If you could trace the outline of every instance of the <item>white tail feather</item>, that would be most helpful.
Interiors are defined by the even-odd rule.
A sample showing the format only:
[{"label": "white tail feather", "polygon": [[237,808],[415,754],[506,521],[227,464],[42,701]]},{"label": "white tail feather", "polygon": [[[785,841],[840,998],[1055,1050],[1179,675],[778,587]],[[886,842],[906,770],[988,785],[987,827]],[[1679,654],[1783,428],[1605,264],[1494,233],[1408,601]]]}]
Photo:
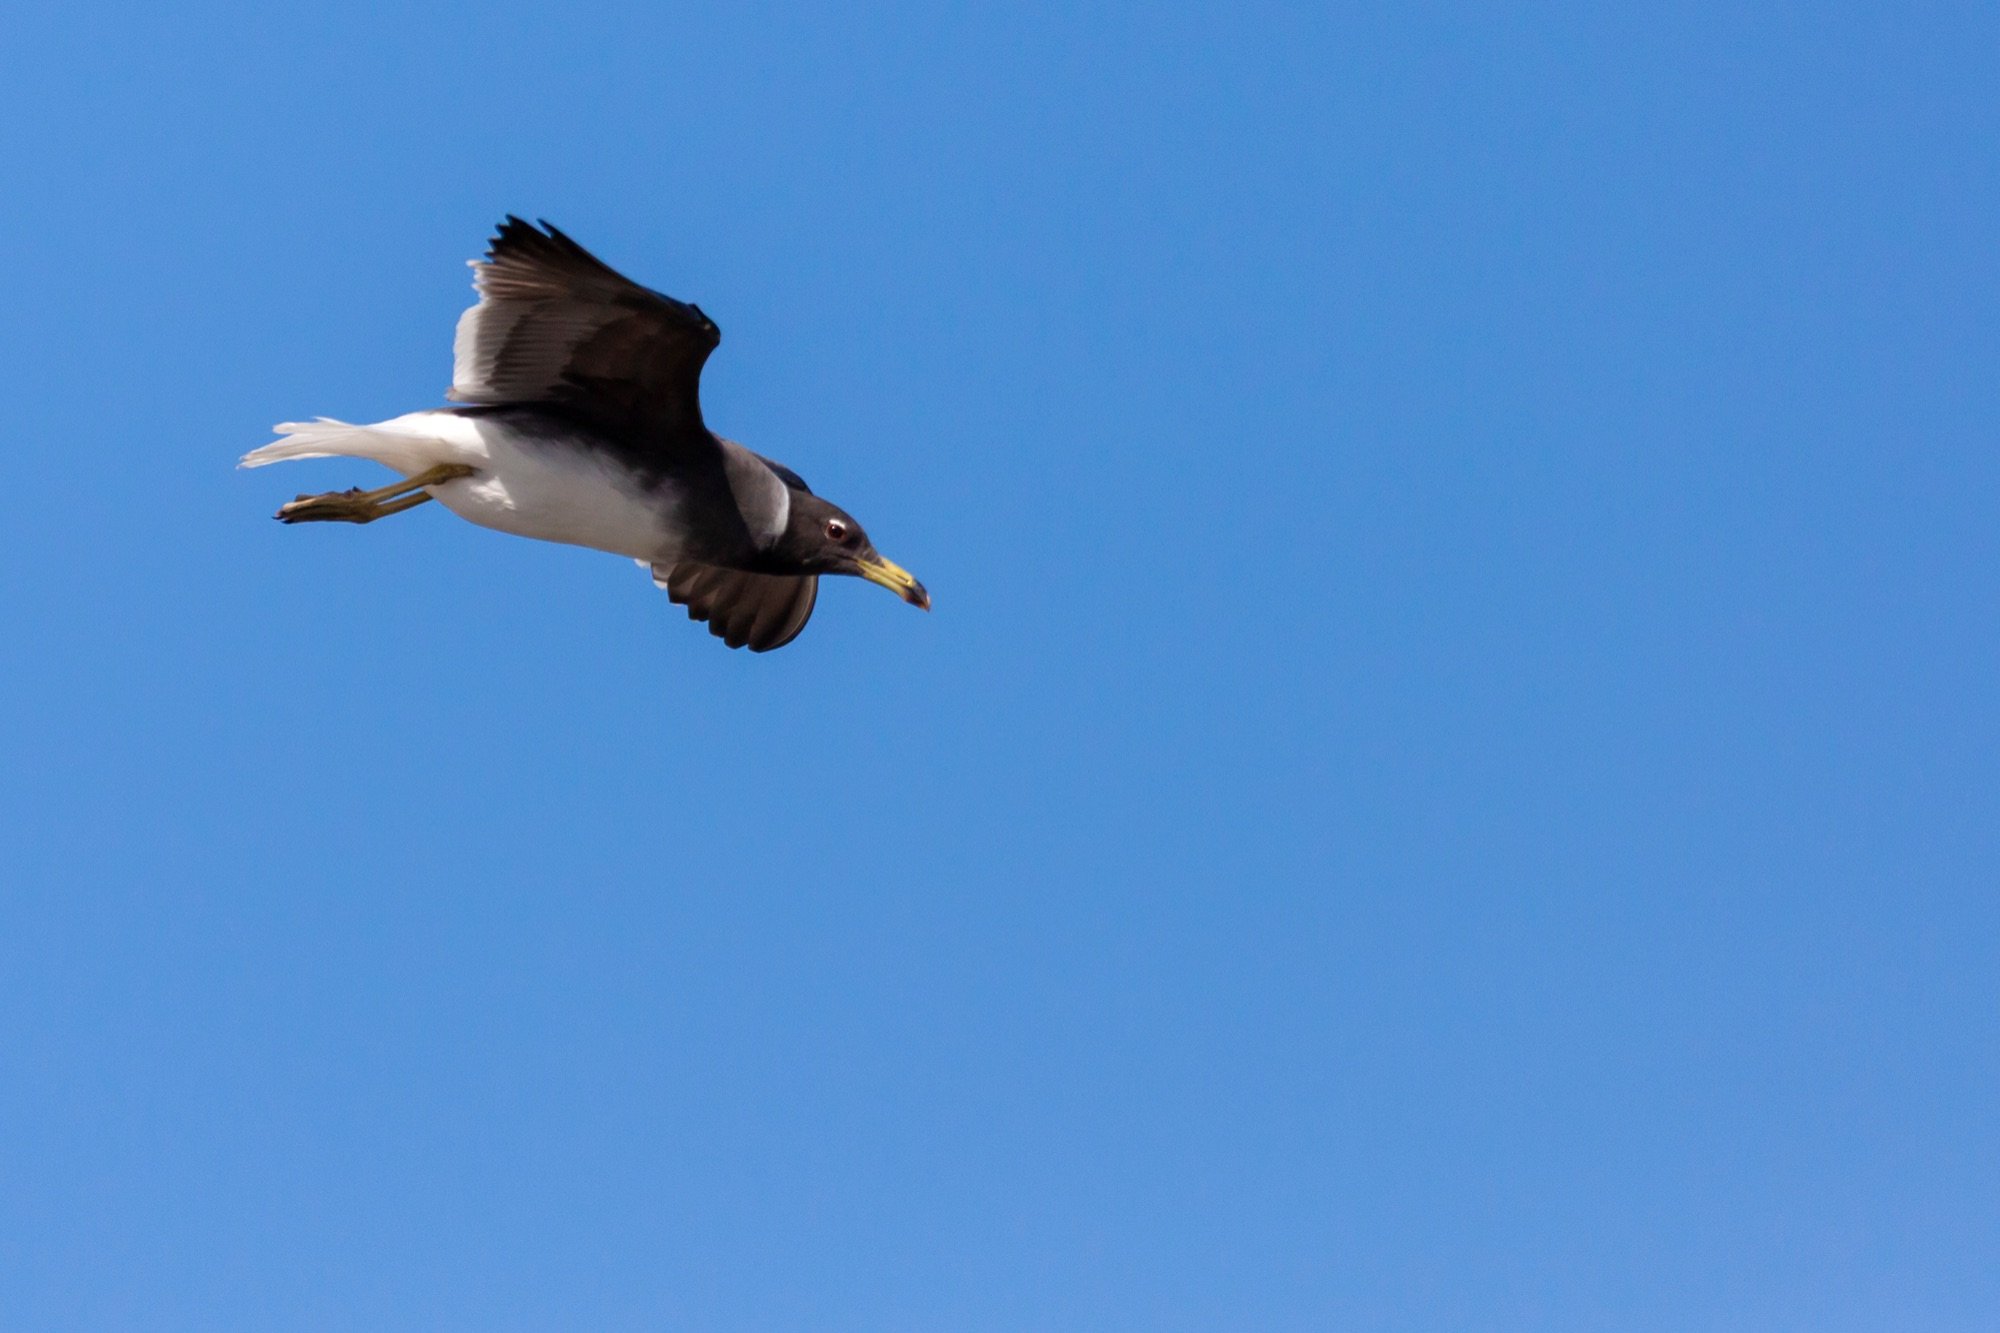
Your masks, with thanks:
[{"label": "white tail feather", "polygon": [[457,451],[443,436],[465,434],[458,420],[435,413],[415,413],[370,425],[357,425],[327,418],[278,424],[274,429],[285,437],[244,454],[239,465],[248,469],[286,460],[331,457],[354,457],[378,462],[409,475],[442,461],[456,461]]},{"label": "white tail feather", "polygon": [[241,467],[256,467],[291,459],[337,456],[348,453],[350,449],[341,447],[344,436],[360,432],[362,428],[327,418],[319,418],[310,423],[287,422],[276,425],[273,429],[285,438],[251,451],[240,459]]}]

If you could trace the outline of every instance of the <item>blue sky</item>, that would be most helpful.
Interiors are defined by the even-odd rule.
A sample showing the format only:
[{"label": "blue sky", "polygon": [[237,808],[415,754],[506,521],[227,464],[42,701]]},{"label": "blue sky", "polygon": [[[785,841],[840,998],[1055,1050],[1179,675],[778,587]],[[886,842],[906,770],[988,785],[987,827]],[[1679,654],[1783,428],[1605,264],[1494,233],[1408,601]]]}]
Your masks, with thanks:
[{"label": "blue sky", "polygon": [[[0,545],[0,1312],[11,1327],[914,1329],[1972,1329],[2000,1308],[2000,855],[1995,406],[2000,21],[1978,6],[1813,8],[1133,7],[233,7],[29,6],[0,52],[9,507]],[[279,419],[387,416],[439,402],[471,257],[507,211],[550,218],[639,279],[705,306],[725,331],[703,388],[710,422],[806,474],[934,591],[929,617],[858,581],[828,587],[803,638],[763,658],[723,650],[620,558],[498,537],[431,508],[364,529],[272,524],[293,493],[375,482],[361,463],[232,470]]]}]

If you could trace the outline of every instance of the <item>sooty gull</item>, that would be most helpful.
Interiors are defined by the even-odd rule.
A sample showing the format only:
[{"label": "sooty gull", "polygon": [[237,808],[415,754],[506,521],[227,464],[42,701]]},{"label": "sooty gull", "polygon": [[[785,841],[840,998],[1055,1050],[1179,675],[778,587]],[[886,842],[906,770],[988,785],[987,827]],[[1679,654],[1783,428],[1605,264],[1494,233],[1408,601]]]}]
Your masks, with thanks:
[{"label": "sooty gull", "polygon": [[508,533],[624,554],[650,569],[656,583],[728,645],[763,652],[791,642],[813,614],[819,574],[857,574],[928,610],[930,596],[912,575],[879,555],[861,526],[840,508],[813,494],[799,474],[707,429],[698,400],[699,374],[721,333],[701,310],[632,283],[545,221],[537,227],[509,215],[482,260],[472,261],[478,302],[459,319],[454,346],[453,405],[362,426],[327,419],[276,426],[283,438],[243,456],[248,468],[288,459],[340,456],[373,460],[403,474],[403,481],[382,488],[302,496],[278,510],[279,520],[366,523],[434,499],[467,520]]}]

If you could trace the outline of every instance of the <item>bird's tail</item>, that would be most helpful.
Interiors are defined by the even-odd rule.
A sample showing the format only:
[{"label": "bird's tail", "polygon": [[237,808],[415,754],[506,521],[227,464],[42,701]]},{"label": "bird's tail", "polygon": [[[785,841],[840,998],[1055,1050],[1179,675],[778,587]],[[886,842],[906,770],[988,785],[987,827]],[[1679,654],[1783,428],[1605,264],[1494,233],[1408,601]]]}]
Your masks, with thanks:
[{"label": "bird's tail", "polygon": [[239,466],[250,468],[287,460],[332,457],[353,457],[373,460],[409,474],[429,464],[437,448],[431,432],[421,432],[406,426],[423,413],[373,425],[357,425],[322,417],[310,422],[286,422],[273,428],[284,437],[243,455]]}]

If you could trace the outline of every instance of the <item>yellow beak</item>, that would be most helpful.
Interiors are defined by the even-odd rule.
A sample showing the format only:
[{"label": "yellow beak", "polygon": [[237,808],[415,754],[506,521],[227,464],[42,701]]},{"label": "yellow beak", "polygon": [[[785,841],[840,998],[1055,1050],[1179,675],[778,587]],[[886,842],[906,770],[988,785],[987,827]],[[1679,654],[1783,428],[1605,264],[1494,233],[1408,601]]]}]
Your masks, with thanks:
[{"label": "yellow beak", "polygon": [[878,556],[860,558],[857,563],[861,576],[894,592],[905,601],[927,611],[931,605],[930,598],[922,584],[904,569]]}]

